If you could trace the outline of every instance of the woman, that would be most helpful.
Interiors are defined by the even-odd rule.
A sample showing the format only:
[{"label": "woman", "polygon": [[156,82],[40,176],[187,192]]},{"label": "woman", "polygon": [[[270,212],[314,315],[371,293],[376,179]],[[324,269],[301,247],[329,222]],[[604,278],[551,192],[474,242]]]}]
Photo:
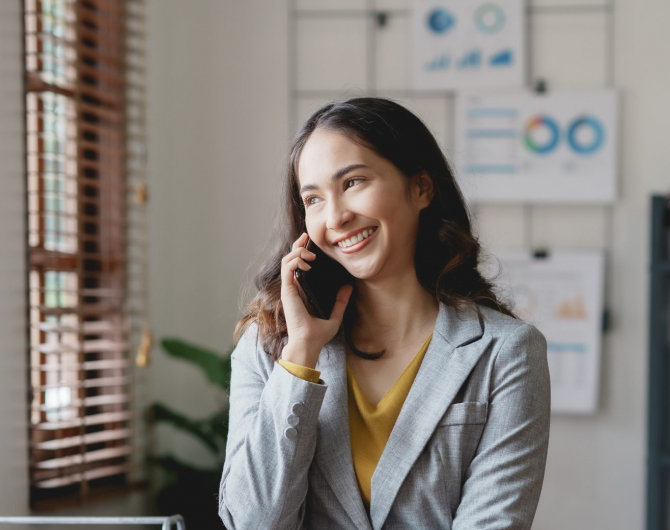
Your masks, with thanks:
[{"label": "woman", "polygon": [[[327,104],[311,115],[298,131],[290,151],[277,234],[278,248],[255,280],[259,291],[235,331],[236,346],[233,350],[227,452],[219,493],[219,515],[229,530],[250,529],[530,529],[543,483],[550,428],[550,390],[545,337],[532,325],[521,321],[494,295],[493,286],[477,270],[481,247],[472,232],[468,210],[449,166],[433,136],[418,117],[391,100],[368,97]],[[321,250],[344,266],[355,278],[355,285],[341,287],[329,320],[312,317],[303,303],[293,272],[308,269],[315,256],[304,248],[307,234]]]}]

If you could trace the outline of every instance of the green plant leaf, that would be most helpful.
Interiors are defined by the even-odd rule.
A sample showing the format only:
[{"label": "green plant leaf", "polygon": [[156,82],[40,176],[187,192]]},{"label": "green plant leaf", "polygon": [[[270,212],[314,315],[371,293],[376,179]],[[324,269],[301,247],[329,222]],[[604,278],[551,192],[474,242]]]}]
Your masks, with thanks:
[{"label": "green plant leaf", "polygon": [[161,341],[162,346],[169,355],[185,360],[194,364],[202,369],[209,381],[225,389],[229,389],[230,377],[230,364],[229,355],[225,357],[211,351],[175,338],[166,338]]},{"label": "green plant leaf", "polygon": [[223,388],[229,396],[230,391],[230,387],[231,369],[232,371],[231,362],[231,354],[233,350],[231,349],[223,359]]},{"label": "green plant leaf", "polygon": [[212,432],[216,433],[220,437],[225,441],[227,437],[228,430],[229,410],[218,412],[211,417],[208,421],[210,422]]},{"label": "green plant leaf", "polygon": [[219,428],[214,426],[214,418],[219,422],[222,413],[218,413],[212,418],[194,421],[183,415],[173,411],[168,407],[160,403],[155,403],[149,407],[147,414],[147,418],[156,422],[164,422],[170,424],[179,429],[189,433],[200,439],[211,451],[217,455],[221,453],[221,444],[219,441],[221,434]]}]

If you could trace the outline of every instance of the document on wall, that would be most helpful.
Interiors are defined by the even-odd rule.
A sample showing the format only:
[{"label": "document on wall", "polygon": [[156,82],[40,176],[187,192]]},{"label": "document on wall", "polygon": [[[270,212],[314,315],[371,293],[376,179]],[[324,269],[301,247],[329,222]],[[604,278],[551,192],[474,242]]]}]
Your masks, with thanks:
[{"label": "document on wall", "polygon": [[[602,250],[588,250],[568,251],[552,250],[546,258],[535,258],[530,251],[500,250],[491,254],[500,261],[501,273],[496,282],[502,289],[503,298],[514,301],[514,313],[524,320],[533,324],[545,335],[547,342],[547,352],[551,383],[552,413],[590,414],[596,412],[598,404],[602,327],[604,270],[604,254]],[[490,258],[482,271],[490,277],[497,275],[499,269],[496,260]]]},{"label": "document on wall", "polygon": [[617,94],[613,88],[592,90],[557,90],[543,95],[527,90],[460,95],[456,102],[455,171],[460,186],[468,203],[514,203],[527,202],[550,203],[612,203],[617,197]]},{"label": "document on wall", "polygon": [[412,73],[414,89],[418,91],[453,90],[465,88],[488,87],[522,88],[525,83],[526,61],[526,39],[525,5],[523,0],[498,0],[494,1],[460,0],[413,0],[411,9]]}]

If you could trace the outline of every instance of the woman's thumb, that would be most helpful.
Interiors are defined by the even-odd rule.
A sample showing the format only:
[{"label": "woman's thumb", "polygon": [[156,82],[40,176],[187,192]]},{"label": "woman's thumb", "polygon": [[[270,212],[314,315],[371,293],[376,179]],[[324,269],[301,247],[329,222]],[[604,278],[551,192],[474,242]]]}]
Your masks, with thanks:
[{"label": "woman's thumb", "polygon": [[336,297],[336,300],[331,313],[330,320],[334,320],[338,322],[341,322],[349,300],[352,292],[353,292],[353,285],[346,284],[340,288]]}]

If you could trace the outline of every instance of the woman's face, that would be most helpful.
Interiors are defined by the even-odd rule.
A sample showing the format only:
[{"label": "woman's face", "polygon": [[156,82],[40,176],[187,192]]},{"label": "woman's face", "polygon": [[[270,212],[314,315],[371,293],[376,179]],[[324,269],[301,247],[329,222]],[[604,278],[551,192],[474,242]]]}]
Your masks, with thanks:
[{"label": "woman's face", "polygon": [[[357,279],[383,279],[406,273],[408,267],[414,267],[414,255],[420,210],[429,204],[432,197],[432,181],[425,175],[415,178],[411,184],[411,198],[406,195],[406,177],[399,172],[392,163],[370,150],[350,140],[340,133],[317,128],[311,135],[304,146],[298,162],[298,172],[301,198],[305,207],[306,225],[309,236],[325,253],[339,262]],[[337,242],[368,230],[368,238],[343,249]]]}]

